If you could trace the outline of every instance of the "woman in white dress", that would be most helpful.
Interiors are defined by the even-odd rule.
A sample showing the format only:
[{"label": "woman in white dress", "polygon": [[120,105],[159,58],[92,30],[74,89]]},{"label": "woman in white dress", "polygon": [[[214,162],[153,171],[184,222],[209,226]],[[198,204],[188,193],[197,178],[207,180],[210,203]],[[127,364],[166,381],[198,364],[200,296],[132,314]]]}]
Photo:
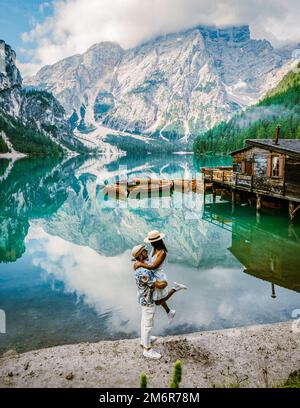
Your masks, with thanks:
[{"label": "woman in white dress", "polygon": [[[152,250],[149,256],[149,259],[145,262],[137,262],[135,265],[135,269],[142,267],[153,271],[155,277],[159,280],[164,281],[168,284],[168,279],[165,271],[167,262],[167,255],[168,251],[164,243],[163,239],[165,235],[155,230],[148,233],[148,235],[143,242],[152,244]],[[153,293],[153,299],[156,305],[161,305],[166,312],[168,317],[169,323],[171,323],[175,315],[176,311],[169,308],[166,302],[174,293],[187,288],[185,285],[174,282],[174,286],[170,290],[166,287],[163,289],[154,288]]]}]

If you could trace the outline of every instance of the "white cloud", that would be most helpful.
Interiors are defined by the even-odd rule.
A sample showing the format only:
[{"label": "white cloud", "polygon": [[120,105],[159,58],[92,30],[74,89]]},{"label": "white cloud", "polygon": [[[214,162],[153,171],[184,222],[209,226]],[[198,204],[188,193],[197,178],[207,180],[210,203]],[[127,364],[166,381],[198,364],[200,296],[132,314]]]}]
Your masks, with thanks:
[{"label": "white cloud", "polygon": [[19,70],[21,71],[22,75],[23,78],[31,75],[38,71],[40,69],[41,65],[36,63],[21,63],[17,58],[16,64]]},{"label": "white cloud", "polygon": [[41,66],[53,63],[69,55],[83,52],[94,43],[107,40],[119,42],[125,48],[134,46],[151,37],[169,32],[180,30],[199,24],[215,25],[250,24],[251,32],[254,38],[266,38],[277,44],[283,42],[296,41],[300,39],[300,27],[299,23],[300,7],[300,0],[254,0],[250,1],[246,0],[63,0],[54,0],[53,5],[53,14],[42,21],[36,23],[31,31],[23,34],[22,38],[25,42],[32,43],[35,50],[33,63]]}]

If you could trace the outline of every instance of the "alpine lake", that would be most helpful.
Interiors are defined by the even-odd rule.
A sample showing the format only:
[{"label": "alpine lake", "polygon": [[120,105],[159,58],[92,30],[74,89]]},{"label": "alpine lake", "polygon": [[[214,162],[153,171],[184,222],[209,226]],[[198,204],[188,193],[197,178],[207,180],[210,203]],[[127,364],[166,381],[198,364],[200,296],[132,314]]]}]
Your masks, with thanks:
[{"label": "alpine lake", "polygon": [[290,225],[285,211],[263,209],[259,219],[252,204],[237,205],[233,213],[230,201],[218,197],[214,204],[210,194],[199,193],[181,192],[117,200],[103,195],[103,186],[107,183],[112,184],[119,178],[147,177],[173,179],[199,177],[199,169],[203,166],[231,165],[230,159],[223,157],[203,157],[197,160],[191,155],[172,154],[167,156],[123,157],[106,165],[104,157],[88,158],[76,157],[60,161],[53,159],[23,159],[15,161],[0,160],[0,307],[1,313],[0,354],[12,348],[20,352],[61,344],[139,337],[140,308],[136,300],[136,288],[131,257],[131,247],[142,242],[148,231],[156,229],[166,234],[165,242],[168,249],[168,263],[166,271],[170,287],[174,281],[186,284],[189,290],[176,293],[167,303],[176,310],[175,319],[170,326],[163,308],[158,307],[154,334],[161,335],[177,334],[291,320],[300,314],[300,226],[297,219],[295,225]]}]

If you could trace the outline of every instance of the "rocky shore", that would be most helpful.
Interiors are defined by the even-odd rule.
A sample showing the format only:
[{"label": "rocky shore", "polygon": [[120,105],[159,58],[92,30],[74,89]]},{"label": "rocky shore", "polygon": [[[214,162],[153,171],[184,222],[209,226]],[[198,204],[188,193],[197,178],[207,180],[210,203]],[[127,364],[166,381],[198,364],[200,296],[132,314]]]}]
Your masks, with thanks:
[{"label": "rocky shore", "polygon": [[53,347],[19,354],[12,350],[4,354],[0,359],[0,387],[122,387],[138,387],[140,374],[144,372],[148,375],[148,387],[167,387],[172,373],[174,362],[178,359],[182,360],[183,370],[182,387],[272,387],[282,383],[292,371],[300,369],[300,338],[295,321],[281,323],[252,326],[208,332],[203,332],[159,338],[155,347],[164,355],[160,361],[143,359],[139,339],[85,343]]}]

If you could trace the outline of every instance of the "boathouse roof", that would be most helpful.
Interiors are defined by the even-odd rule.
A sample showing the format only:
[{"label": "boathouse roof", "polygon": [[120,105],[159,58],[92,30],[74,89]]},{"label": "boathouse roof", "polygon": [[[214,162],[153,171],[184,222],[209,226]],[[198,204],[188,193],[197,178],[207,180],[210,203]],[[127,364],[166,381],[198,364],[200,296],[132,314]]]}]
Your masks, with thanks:
[{"label": "boathouse roof", "polygon": [[234,156],[235,154],[251,148],[254,146],[281,153],[285,153],[298,156],[300,157],[300,139],[279,139],[276,145],[273,139],[247,139],[245,147],[234,151],[229,154]]}]

